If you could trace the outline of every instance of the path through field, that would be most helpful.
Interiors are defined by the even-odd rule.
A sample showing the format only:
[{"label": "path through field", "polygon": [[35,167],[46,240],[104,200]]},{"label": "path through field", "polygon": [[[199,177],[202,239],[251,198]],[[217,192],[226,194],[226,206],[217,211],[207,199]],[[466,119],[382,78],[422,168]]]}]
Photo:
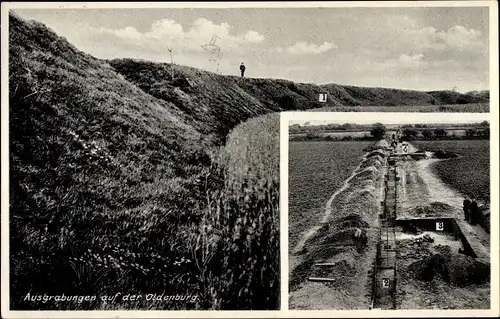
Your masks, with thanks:
[{"label": "path through field", "polygon": [[[349,177],[344,183],[341,188],[335,191],[328,201],[326,203],[325,212],[321,221],[323,223],[327,222],[330,217],[332,213],[332,204],[338,195],[344,191],[350,186],[349,182],[355,175],[356,170],[358,170],[360,165],[358,165],[353,171],[353,172]],[[304,232],[295,248],[295,252],[302,250],[306,242],[321,228],[317,225]]]},{"label": "path through field", "polygon": [[[453,212],[455,217],[460,219],[464,218],[462,207],[464,196],[444,183],[431,169],[431,164],[441,161],[446,161],[446,159],[435,159],[431,158],[429,159],[420,160],[416,162],[418,176],[420,176],[427,190],[428,202],[439,202],[444,203],[453,207]],[[489,240],[489,235],[483,228],[478,225],[474,225],[466,224],[467,230],[468,232],[480,240],[485,247],[489,249],[490,245]],[[410,144],[410,151],[417,150],[414,146]]]}]

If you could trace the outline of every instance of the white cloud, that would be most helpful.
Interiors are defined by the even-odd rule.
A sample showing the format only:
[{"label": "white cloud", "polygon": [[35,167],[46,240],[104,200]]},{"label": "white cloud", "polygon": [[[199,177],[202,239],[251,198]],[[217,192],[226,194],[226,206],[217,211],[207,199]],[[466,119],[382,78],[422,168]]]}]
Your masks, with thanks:
[{"label": "white cloud", "polygon": [[461,50],[469,48],[473,48],[481,46],[482,44],[480,37],[482,36],[481,32],[473,29],[466,29],[465,27],[456,25],[456,26],[451,27],[447,30],[436,33],[436,38],[443,40],[445,44],[449,47],[459,49]]},{"label": "white cloud", "polygon": [[105,33],[113,35],[120,38],[127,39],[139,40],[142,36],[134,27],[128,26],[122,29],[112,30],[104,28],[101,27],[98,31],[100,33]]},{"label": "white cloud", "polygon": [[257,32],[255,31],[249,31],[245,34],[244,39],[245,41],[251,43],[258,43],[264,41],[265,37]]},{"label": "white cloud", "polygon": [[423,54],[417,54],[409,56],[410,55],[402,54],[399,58],[399,62],[402,64],[407,66],[418,65],[418,64],[423,58],[424,57]]},{"label": "white cloud", "polygon": [[438,30],[433,27],[425,27],[421,26],[413,19],[407,17],[403,19],[397,19],[402,25],[401,29],[408,39],[413,41],[415,45],[414,49],[424,49],[428,48],[445,50],[446,49],[455,49],[462,50],[478,48],[483,45],[481,38],[481,32],[474,29],[468,29],[463,26],[456,25],[445,30]]},{"label": "white cloud", "polygon": [[318,54],[326,52],[338,47],[332,43],[325,41],[323,44],[319,45],[314,44],[303,41],[299,41],[292,45],[291,45],[284,49],[280,47],[276,48],[276,52],[283,52],[285,51],[289,53],[298,55],[303,54]]},{"label": "white cloud", "polygon": [[170,39],[178,37],[182,37],[184,32],[183,27],[179,24],[172,20],[166,19],[153,22],[151,27],[151,31],[144,34],[146,38],[160,39],[164,38],[168,38]]},{"label": "white cloud", "polygon": [[[115,29],[101,28],[94,31],[100,34],[111,35],[131,44],[145,46],[143,47],[159,50],[163,50],[167,47],[175,48],[180,51],[203,51],[202,46],[211,43],[219,47],[223,50],[235,50],[240,48],[241,46],[259,43],[264,41],[265,37],[256,31],[250,30],[242,34],[232,34],[231,30],[232,26],[224,22],[217,24],[204,18],[200,18],[195,20],[187,31],[180,24],[173,20],[165,19],[156,21],[152,23],[150,31],[141,33],[133,27],[129,26],[122,29]],[[216,38],[212,39],[215,34]]]}]

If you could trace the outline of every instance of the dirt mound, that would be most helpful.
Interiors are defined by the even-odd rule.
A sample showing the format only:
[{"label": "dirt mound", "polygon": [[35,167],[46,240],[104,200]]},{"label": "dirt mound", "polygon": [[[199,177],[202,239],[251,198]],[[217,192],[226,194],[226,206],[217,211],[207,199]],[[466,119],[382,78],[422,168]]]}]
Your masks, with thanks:
[{"label": "dirt mound", "polygon": [[347,259],[339,260],[341,261],[336,262],[334,266],[328,267],[313,267],[310,276],[313,277],[327,278],[334,279],[334,281],[325,283],[328,287],[341,287],[345,285],[349,282],[350,278],[355,270],[355,261],[351,254]]},{"label": "dirt mound", "polygon": [[[343,243],[343,245],[361,246],[366,243],[366,231],[358,228],[349,228],[329,235],[323,238],[320,244],[322,245],[327,244],[337,244],[341,242]],[[356,238],[355,235],[357,231],[361,231],[361,234],[359,238]]]},{"label": "dirt mound", "polygon": [[373,156],[385,157],[385,153],[381,150],[379,149],[377,149],[369,153],[366,157],[367,158],[369,158]]},{"label": "dirt mound", "polygon": [[383,140],[379,140],[376,144],[376,146],[383,148],[388,147],[390,146],[388,141],[385,139],[381,139]]},{"label": "dirt mound", "polygon": [[440,276],[445,281],[461,287],[474,284],[479,284],[489,281],[490,267],[478,261],[471,257],[460,254],[443,251],[443,253],[439,253],[415,262],[410,265],[408,269],[416,279],[424,281],[432,281],[436,276]]},{"label": "dirt mound", "polygon": [[365,148],[363,150],[367,152],[375,151],[383,149],[389,147],[389,143],[385,140],[381,140],[379,141],[371,144]]},{"label": "dirt mound", "polygon": [[356,173],[351,180],[351,184],[355,186],[357,186],[363,181],[369,179],[374,180],[377,174],[377,168],[373,167],[374,166],[369,166]]},{"label": "dirt mound", "polygon": [[370,167],[372,167],[378,168],[382,165],[383,161],[383,157],[380,156],[376,154],[369,157],[365,158],[361,164],[360,168],[362,169]]},{"label": "dirt mound", "polygon": [[369,227],[369,224],[360,217],[359,215],[352,214],[338,219],[331,223],[333,225],[332,228],[334,227],[342,229],[345,228],[350,228],[354,227],[361,228],[365,228]]},{"label": "dirt mound", "polygon": [[432,202],[426,205],[421,205],[416,207],[409,212],[411,215],[416,216],[421,216],[419,217],[425,216],[437,216],[441,215],[452,214],[453,212],[453,208],[449,205],[445,203],[439,202]]},{"label": "dirt mound", "polygon": [[336,219],[333,221],[323,224],[321,228],[317,231],[315,235],[307,240],[304,246],[308,246],[330,244],[340,244],[344,245],[348,242],[349,245],[355,245],[354,235],[356,229],[362,229],[363,237],[366,232],[364,229],[369,227],[369,224],[363,220],[361,216],[356,214],[352,214]]}]

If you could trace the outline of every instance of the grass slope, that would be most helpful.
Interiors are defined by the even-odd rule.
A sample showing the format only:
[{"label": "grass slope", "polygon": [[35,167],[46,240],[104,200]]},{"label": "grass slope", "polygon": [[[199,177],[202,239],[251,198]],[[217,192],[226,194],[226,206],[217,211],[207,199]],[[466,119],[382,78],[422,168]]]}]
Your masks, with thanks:
[{"label": "grass slope", "polygon": [[[205,143],[198,132],[180,119],[174,106],[153,98],[123,79],[109,65],[80,52],[40,24],[21,20],[12,14],[10,20],[10,132],[11,204],[10,208],[11,230],[11,278],[13,307],[32,307],[33,303],[25,303],[21,300],[27,292],[54,294],[109,294],[120,291],[140,292],[149,289],[153,291],[193,290],[197,283],[179,278],[178,274],[189,274],[194,265],[174,266],[173,262],[188,254],[182,248],[201,218],[202,210],[199,203],[204,193],[197,179],[205,175],[210,158],[204,149]],[[49,303],[39,307],[66,307]]]},{"label": "grass slope", "polygon": [[[469,104],[482,105],[487,108],[489,103],[489,96],[474,94],[462,94],[449,91],[427,92],[394,89],[357,87],[332,84],[322,85],[299,83],[278,79],[244,78],[220,75],[206,71],[184,66],[128,59],[108,60],[113,67],[129,81],[155,97],[172,103],[179,109],[184,111],[188,120],[196,123],[204,134],[211,134],[215,141],[224,141],[224,138],[235,125],[255,116],[278,111],[329,109],[333,111],[363,111],[363,107],[372,106],[384,107],[383,111],[393,111],[403,107],[405,111],[419,111],[424,106],[440,111],[453,112],[456,107],[462,110]],[[318,102],[319,93],[328,92],[328,100],[325,104]]]},{"label": "grass slope", "polygon": [[[11,309],[277,309],[279,301],[278,260],[277,193],[276,178],[259,187],[266,195],[256,198],[257,192],[247,182],[243,174],[239,188],[230,188],[232,178],[218,162],[212,140],[204,138],[185,114],[173,104],[154,97],[127,81],[106,63],[81,52],[39,23],[24,21],[10,14],[10,169]],[[25,298],[29,294],[105,296],[118,293],[145,294],[175,294],[197,296],[186,301],[155,302],[143,300],[106,302],[98,298],[89,302],[32,302]]]}]

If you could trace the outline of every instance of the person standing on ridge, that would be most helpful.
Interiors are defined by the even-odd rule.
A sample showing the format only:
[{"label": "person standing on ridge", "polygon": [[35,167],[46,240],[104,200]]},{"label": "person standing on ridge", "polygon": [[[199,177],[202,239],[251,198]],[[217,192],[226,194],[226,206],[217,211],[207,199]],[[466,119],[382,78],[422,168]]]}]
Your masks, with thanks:
[{"label": "person standing on ridge", "polygon": [[244,77],[244,73],[246,68],[243,62],[242,62],[240,66],[241,76],[242,77]]},{"label": "person standing on ridge", "polygon": [[470,217],[470,224],[473,225],[477,224],[479,217],[479,210],[478,205],[475,199],[473,199],[470,206],[469,219]]},{"label": "person standing on ridge", "polygon": [[463,202],[463,208],[465,220],[469,221],[470,217],[470,212],[471,200],[470,202],[469,198],[465,198]]}]

